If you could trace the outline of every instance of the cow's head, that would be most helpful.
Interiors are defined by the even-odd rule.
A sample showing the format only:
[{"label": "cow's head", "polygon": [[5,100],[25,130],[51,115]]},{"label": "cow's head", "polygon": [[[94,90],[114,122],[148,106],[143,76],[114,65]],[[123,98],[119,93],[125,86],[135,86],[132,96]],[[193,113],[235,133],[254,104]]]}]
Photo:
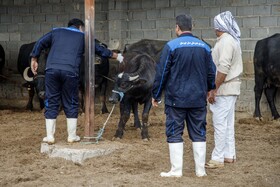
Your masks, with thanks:
[{"label": "cow's head", "polygon": [[115,84],[113,91],[112,89],[112,94],[109,98],[109,102],[114,103],[114,104],[120,101],[121,101],[125,94],[130,92],[136,88],[141,86],[142,85],[146,82],[148,82],[143,78],[141,78],[139,74],[130,74],[122,72],[123,73],[118,74]]},{"label": "cow's head", "polygon": [[34,76],[34,83],[36,91],[39,97],[44,100],[45,96],[45,75],[43,74],[38,74]]},{"label": "cow's head", "polygon": [[119,74],[118,75],[115,84],[113,91],[112,89],[112,94],[109,98],[109,102],[116,104],[117,102],[121,101],[124,96],[124,94],[128,92],[134,87],[134,83],[136,83],[139,79],[139,75],[131,76],[129,76],[129,74],[123,72]]},{"label": "cow's head", "polygon": [[45,70],[47,58],[49,51],[49,49],[45,49],[47,50],[42,50],[38,59],[38,66],[37,73],[34,77],[34,85],[37,93],[39,97],[39,98],[44,99],[45,97]]},{"label": "cow's head", "polygon": [[123,66],[124,72],[121,73],[117,75],[117,77],[112,95],[109,99],[110,102],[115,103],[116,103],[121,100],[125,93],[126,95],[130,94],[132,96],[141,95],[141,90],[147,86],[147,84],[151,78],[152,77],[147,76],[147,71],[151,71],[146,68],[153,66],[148,66],[148,64],[154,64],[154,60],[148,55],[144,53],[134,52],[129,51],[131,52],[127,52],[124,56],[124,63],[123,61],[124,67]]},{"label": "cow's head", "polygon": [[[39,73],[36,75],[33,74],[30,67],[28,67],[24,70],[23,74],[23,78],[27,81],[26,85],[29,85],[33,87],[34,85],[36,92],[41,99],[44,99],[45,97],[45,78],[44,73]],[[26,86],[28,87],[30,86]]]}]

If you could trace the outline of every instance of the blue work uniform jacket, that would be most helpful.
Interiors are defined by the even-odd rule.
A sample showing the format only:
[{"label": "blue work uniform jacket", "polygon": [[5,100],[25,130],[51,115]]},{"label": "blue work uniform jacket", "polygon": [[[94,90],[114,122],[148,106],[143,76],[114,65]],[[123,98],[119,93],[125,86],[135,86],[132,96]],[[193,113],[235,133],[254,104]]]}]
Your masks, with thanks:
[{"label": "blue work uniform jacket", "polygon": [[38,57],[43,49],[51,48],[50,49],[47,60],[46,66],[46,70],[50,69],[54,69],[63,70],[71,72],[78,74],[79,72],[79,68],[84,52],[84,33],[75,27],[71,26],[66,28],[55,28],[50,32],[45,35],[38,40],[35,45],[31,54],[32,57]]},{"label": "blue work uniform jacket", "polygon": [[161,56],[156,68],[156,73],[152,93],[155,100],[160,102],[163,89],[165,93],[165,104],[169,106],[181,108],[193,108],[206,106],[207,102],[207,92],[215,88],[215,76],[216,68],[211,55],[211,50],[207,44],[189,33],[184,33],[177,38],[170,41],[166,44],[162,52]]},{"label": "blue work uniform jacket", "polygon": [[[35,45],[31,54],[31,57],[38,57],[43,49],[51,48],[50,49],[47,60],[46,66],[46,70],[51,69],[56,69],[63,70],[71,72],[78,74],[79,72],[79,67],[83,58],[85,42],[84,35],[80,30],[73,26],[65,28],[55,28],[50,32],[45,35],[38,40]],[[112,57],[112,51],[96,43],[95,44],[95,52],[99,55],[106,58]]]}]

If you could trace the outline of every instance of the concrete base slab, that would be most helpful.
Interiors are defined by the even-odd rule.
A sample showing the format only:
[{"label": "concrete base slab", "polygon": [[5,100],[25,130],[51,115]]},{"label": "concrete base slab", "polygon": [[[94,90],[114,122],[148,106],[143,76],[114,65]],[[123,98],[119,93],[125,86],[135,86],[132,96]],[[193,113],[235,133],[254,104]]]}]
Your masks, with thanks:
[{"label": "concrete base slab", "polygon": [[71,143],[58,143],[51,145],[44,143],[41,144],[41,153],[47,154],[50,157],[58,157],[73,161],[75,163],[82,164],[86,159],[99,156],[106,155],[107,155],[115,151],[124,147],[124,145],[119,143],[120,142],[105,141],[101,141],[97,144],[91,144],[84,142],[80,142],[69,144]]}]

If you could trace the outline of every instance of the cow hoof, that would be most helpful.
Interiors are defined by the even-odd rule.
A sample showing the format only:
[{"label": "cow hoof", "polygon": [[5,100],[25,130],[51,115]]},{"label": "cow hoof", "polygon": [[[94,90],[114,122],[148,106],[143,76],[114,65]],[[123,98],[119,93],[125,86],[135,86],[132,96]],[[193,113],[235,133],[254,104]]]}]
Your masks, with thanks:
[{"label": "cow hoof", "polygon": [[107,110],[102,110],[102,114],[105,114],[110,112]]},{"label": "cow hoof", "polygon": [[137,130],[137,128],[141,129],[141,123],[140,122],[136,122],[131,126],[134,126]]},{"label": "cow hoof", "polygon": [[132,124],[132,127],[135,127],[137,129],[141,129],[141,125],[138,125]]},{"label": "cow hoof", "polygon": [[147,138],[142,139],[144,142],[148,142],[150,140]]},{"label": "cow hoof", "polygon": [[259,121],[263,121],[263,117],[255,117],[255,119]]},{"label": "cow hoof", "polygon": [[28,105],[24,108],[29,111],[33,111],[33,105]]},{"label": "cow hoof", "polygon": [[279,122],[280,122],[280,118],[276,118],[276,120],[274,117],[274,121]]},{"label": "cow hoof", "polygon": [[118,137],[114,137],[113,136],[112,141],[117,141],[122,139]]}]

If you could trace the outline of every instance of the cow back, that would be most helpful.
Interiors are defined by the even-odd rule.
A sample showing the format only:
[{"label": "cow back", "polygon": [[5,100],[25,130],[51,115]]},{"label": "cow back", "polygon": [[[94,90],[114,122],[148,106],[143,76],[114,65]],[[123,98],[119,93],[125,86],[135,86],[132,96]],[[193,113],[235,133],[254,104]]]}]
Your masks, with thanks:
[{"label": "cow back", "polygon": [[168,41],[156,40],[144,39],[137,42],[126,47],[124,54],[128,53],[129,52],[136,52],[145,53],[152,57],[155,62],[158,62],[160,57],[161,52],[163,48],[167,42]]},{"label": "cow back", "polygon": [[[153,58],[147,53],[146,52],[134,51],[126,51],[128,52],[124,54],[124,66],[125,64],[123,71],[130,74],[134,73],[140,69],[140,66],[145,66],[145,69],[150,68],[154,68],[155,64],[155,62]],[[140,71],[144,71],[142,70],[140,70]],[[152,59],[147,59],[150,58]],[[149,71],[148,69],[147,71]]]}]

